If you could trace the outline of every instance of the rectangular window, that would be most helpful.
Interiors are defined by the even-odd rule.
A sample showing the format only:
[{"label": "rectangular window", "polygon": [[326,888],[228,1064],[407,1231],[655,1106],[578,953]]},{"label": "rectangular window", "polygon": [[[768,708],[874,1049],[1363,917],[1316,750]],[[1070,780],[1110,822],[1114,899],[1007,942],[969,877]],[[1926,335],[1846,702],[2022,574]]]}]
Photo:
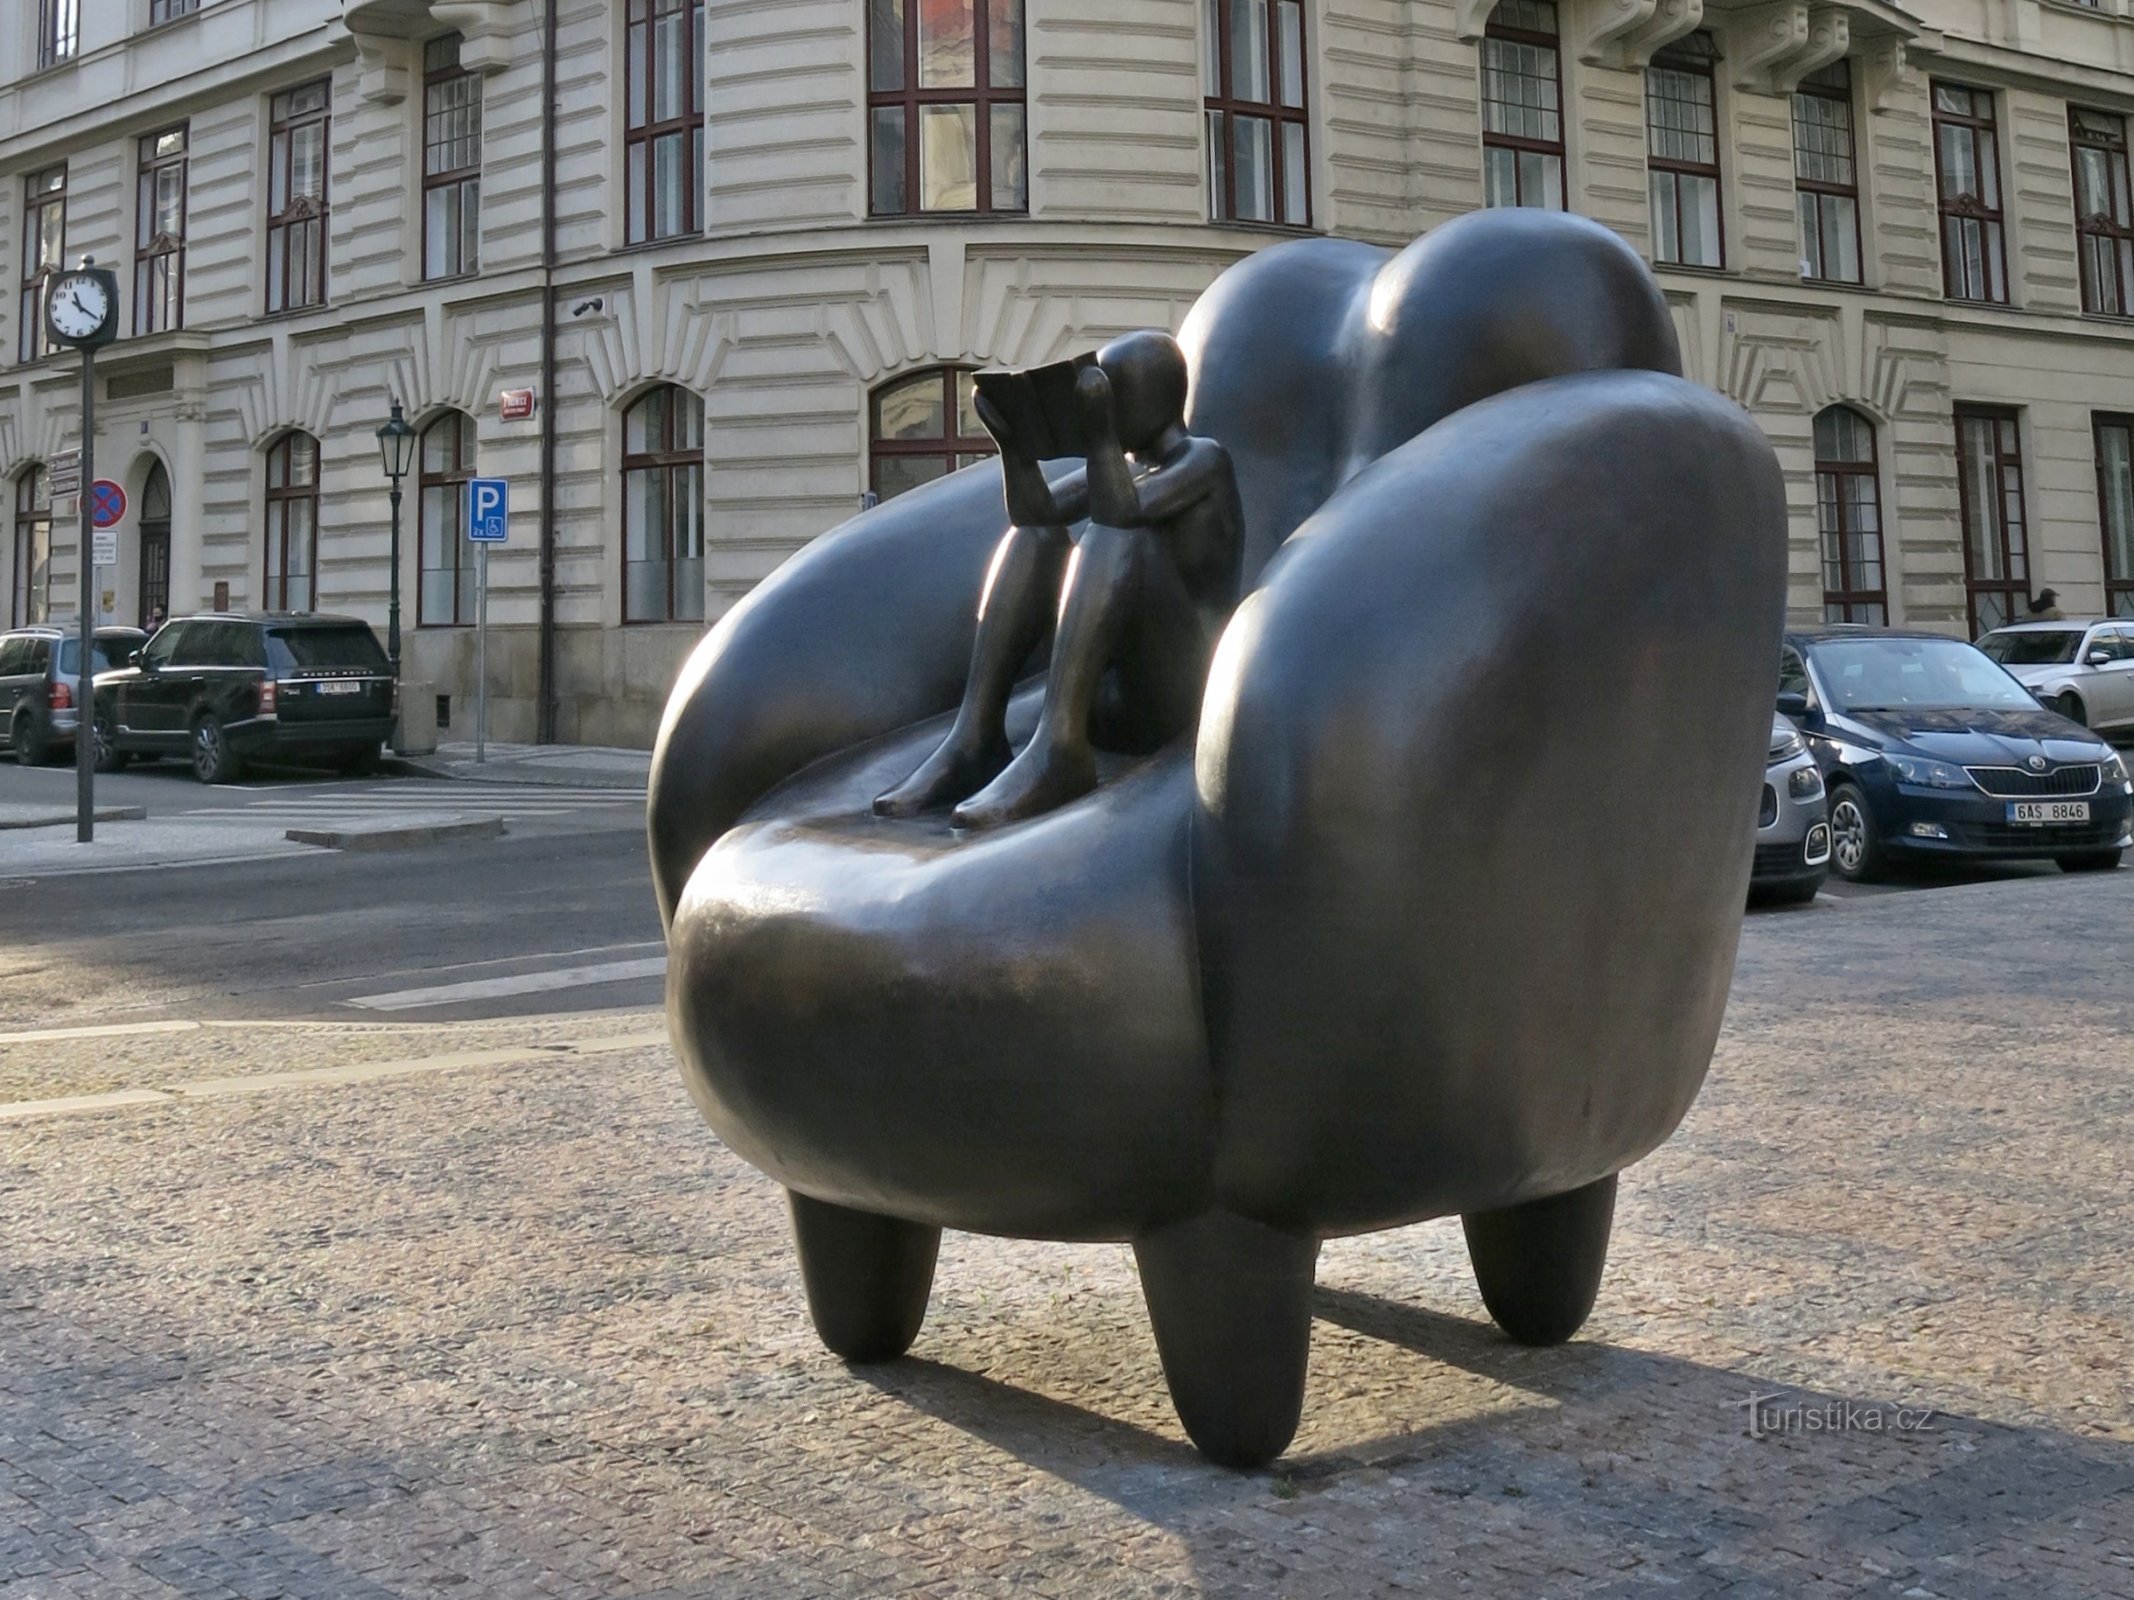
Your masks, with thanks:
[{"label": "rectangular window", "polygon": [[2069,114],[2083,309],[2093,315],[2134,316],[2134,211],[2129,198],[2129,159],[2125,118],[2071,106]]},{"label": "rectangular window", "polygon": [[49,609],[49,573],[51,530],[51,500],[46,469],[39,464],[26,469],[15,481],[15,526],[9,621],[13,627],[46,621]]},{"label": "rectangular window", "polygon": [[1862,281],[1858,178],[1849,62],[1841,59],[1805,77],[1791,98],[1802,277],[1806,279],[1857,284]]},{"label": "rectangular window", "polygon": [[138,165],[134,297],[134,332],[140,336],[183,327],[183,288],[188,176],[188,129],[182,126],[141,137],[136,144]]},{"label": "rectangular window", "polygon": [[326,296],[330,82],[323,80],[275,95],[270,104],[266,310],[270,313],[324,304]]},{"label": "rectangular window", "polygon": [[877,216],[941,212],[1013,213],[1028,210],[1023,0],[869,0],[870,211]]},{"label": "rectangular window", "polygon": [[1490,17],[1481,48],[1485,205],[1489,206],[1528,206],[1562,210],[1565,204],[1558,12],[1553,0],[1501,0]]},{"label": "rectangular window", "polygon": [[1204,78],[1211,218],[1307,227],[1311,221],[1306,59],[1302,0],[1203,0],[1207,34]]},{"label": "rectangular window", "polygon": [[2100,415],[2094,420],[2106,597],[2105,615],[2134,619],[2134,417]]},{"label": "rectangular window", "polygon": [[308,612],[314,608],[319,484],[319,455],[317,441],[303,432],[283,436],[268,452],[264,510],[265,528],[264,596],[266,609]]},{"label": "rectangular window", "polygon": [[79,53],[81,0],[38,0],[39,20],[37,64],[40,69],[51,67],[74,58]]},{"label": "rectangular window", "polygon": [[21,361],[31,361],[61,348],[51,338],[46,325],[46,305],[51,278],[63,267],[66,220],[67,168],[63,165],[30,174],[25,180],[21,289],[18,302],[18,354]]},{"label": "rectangular window", "polygon": [[1645,75],[1645,88],[1653,259],[1660,264],[1712,268],[1723,267],[1720,172],[1716,120],[1715,44],[1710,33],[1701,30],[1657,55]]},{"label": "rectangular window", "polygon": [[1992,92],[1936,82],[1932,89],[1945,293],[1949,299],[2008,304],[1997,130]]},{"label": "rectangular window", "polygon": [[423,219],[424,279],[451,278],[478,273],[482,142],[482,81],[460,65],[460,36],[448,35],[425,46]]},{"label": "rectangular window", "polygon": [[2008,408],[1959,405],[1956,409],[1959,481],[1970,627],[1973,639],[2024,616],[2029,592],[2026,515],[2018,413]]},{"label": "rectangular window", "polygon": [[703,50],[704,12],[702,0],[628,0],[625,69],[627,239],[632,245],[701,232],[700,195],[705,183],[703,84],[706,69]]},{"label": "rectangular window", "polygon": [[199,0],[150,0],[150,11],[149,18],[151,26],[159,25],[193,13],[198,9]]}]

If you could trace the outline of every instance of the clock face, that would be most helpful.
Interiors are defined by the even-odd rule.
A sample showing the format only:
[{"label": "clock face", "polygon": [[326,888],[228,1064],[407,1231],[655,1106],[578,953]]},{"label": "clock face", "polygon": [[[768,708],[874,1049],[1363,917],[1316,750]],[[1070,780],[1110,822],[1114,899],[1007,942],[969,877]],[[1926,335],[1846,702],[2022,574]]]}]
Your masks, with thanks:
[{"label": "clock face", "polygon": [[49,307],[49,317],[53,330],[67,340],[87,340],[98,334],[110,319],[112,308],[105,285],[95,276],[72,275],[59,278],[53,283]]}]

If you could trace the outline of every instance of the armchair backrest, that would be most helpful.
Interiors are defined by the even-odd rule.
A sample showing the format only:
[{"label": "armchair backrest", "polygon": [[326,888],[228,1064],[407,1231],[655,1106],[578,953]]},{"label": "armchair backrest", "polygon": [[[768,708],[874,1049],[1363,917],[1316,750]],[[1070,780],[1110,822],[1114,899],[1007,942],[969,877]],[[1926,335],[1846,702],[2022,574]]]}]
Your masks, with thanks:
[{"label": "armchair backrest", "polygon": [[1533,381],[1590,370],[1642,368],[1680,375],[1679,347],[1667,304],[1644,260],[1616,234],[1587,219],[1530,208],[1476,212],[1440,226],[1399,252],[1344,240],[1310,238],[1265,249],[1228,270],[1198,301],[1179,334],[1194,371],[1188,426],[1227,445],[1235,459],[1246,513],[1245,586],[1249,590],[1282,542],[1350,477],[1434,423],[1483,398]]}]

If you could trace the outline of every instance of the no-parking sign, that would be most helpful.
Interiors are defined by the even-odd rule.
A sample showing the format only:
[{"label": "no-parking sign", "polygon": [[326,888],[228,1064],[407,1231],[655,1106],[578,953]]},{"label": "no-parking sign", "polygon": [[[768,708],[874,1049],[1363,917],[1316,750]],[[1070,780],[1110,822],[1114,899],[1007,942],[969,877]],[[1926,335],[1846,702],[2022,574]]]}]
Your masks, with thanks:
[{"label": "no-parking sign", "polygon": [[93,528],[102,529],[114,528],[125,517],[128,506],[127,495],[122,485],[112,480],[98,479],[90,486],[90,505]]}]

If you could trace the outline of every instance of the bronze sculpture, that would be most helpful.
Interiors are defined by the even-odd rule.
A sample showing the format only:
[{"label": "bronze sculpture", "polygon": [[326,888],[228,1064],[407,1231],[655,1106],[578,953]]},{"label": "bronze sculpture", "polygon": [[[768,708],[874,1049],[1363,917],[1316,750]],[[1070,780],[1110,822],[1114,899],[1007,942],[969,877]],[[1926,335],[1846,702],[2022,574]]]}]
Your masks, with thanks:
[{"label": "bronze sculpture", "polygon": [[[1604,1262],[1617,1173],[1668,1137],[1709,1066],[1738,937],[1783,614],[1785,501],[1771,448],[1738,407],[1682,379],[1670,311],[1642,260],[1598,225],[1553,213],[1497,211],[1460,218],[1397,253],[1325,238],[1272,246],[1223,274],[1180,331],[1192,378],[1186,427],[1230,452],[1243,511],[1242,602],[1223,630],[1195,722],[1150,752],[1097,746],[1095,790],[1016,822],[965,831],[942,809],[883,818],[872,805],[940,746],[966,691],[987,563],[1008,524],[1001,467],[977,466],[867,512],[804,550],[711,631],[674,690],[655,757],[649,839],[670,948],[669,1023],[690,1091],[720,1136],[788,1189],[811,1313],[829,1348],[856,1362],[899,1355],[921,1326],[940,1229],[1133,1243],[1169,1388],[1191,1439],[1218,1462],[1260,1464],[1287,1446],[1301,1407],[1319,1241],[1460,1214],[1489,1312],[1517,1339],[1566,1339],[1590,1310]],[[1032,737],[1042,686],[1008,701],[1010,743]]]}]

